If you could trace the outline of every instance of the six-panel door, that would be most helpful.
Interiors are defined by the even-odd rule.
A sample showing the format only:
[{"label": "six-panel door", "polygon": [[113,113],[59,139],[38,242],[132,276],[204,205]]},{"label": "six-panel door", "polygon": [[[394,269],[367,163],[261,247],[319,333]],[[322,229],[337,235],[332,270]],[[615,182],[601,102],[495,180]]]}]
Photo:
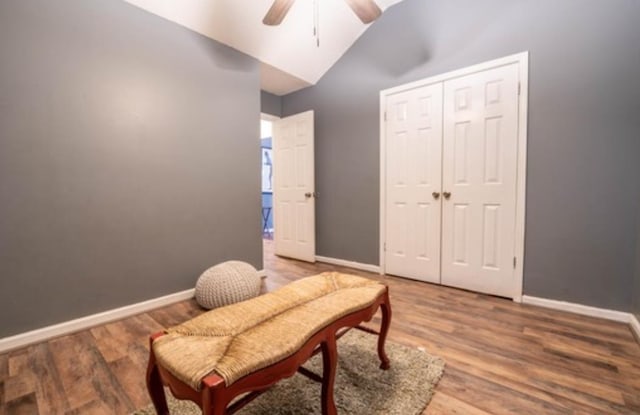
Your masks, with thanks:
[{"label": "six-panel door", "polygon": [[513,298],[518,293],[513,270],[515,233],[518,127],[518,64],[511,64],[444,82],[443,163],[443,192],[450,196],[443,199],[442,232],[442,284]]},{"label": "six-panel door", "polygon": [[312,110],[274,121],[273,138],[274,164],[274,190],[273,197],[275,254],[311,262],[315,262],[315,199],[314,176],[314,114]]},{"label": "six-panel door", "polygon": [[440,193],[442,168],[441,162],[442,140],[442,83],[394,94],[388,98],[386,110],[387,117],[386,130],[386,183],[385,187],[386,199],[386,243],[385,260],[387,273],[436,283],[440,282],[440,239],[441,197]]}]

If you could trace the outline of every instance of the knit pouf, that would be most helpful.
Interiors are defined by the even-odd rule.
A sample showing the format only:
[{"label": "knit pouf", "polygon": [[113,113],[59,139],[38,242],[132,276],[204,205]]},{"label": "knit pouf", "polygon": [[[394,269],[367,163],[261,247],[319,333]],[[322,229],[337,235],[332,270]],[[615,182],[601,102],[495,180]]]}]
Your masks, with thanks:
[{"label": "knit pouf", "polygon": [[255,268],[247,263],[239,261],[228,261],[212,267],[205,271],[199,278],[196,284],[195,293],[196,300],[203,308],[210,309],[219,307],[246,300],[255,297],[259,294],[261,286],[261,280]]}]

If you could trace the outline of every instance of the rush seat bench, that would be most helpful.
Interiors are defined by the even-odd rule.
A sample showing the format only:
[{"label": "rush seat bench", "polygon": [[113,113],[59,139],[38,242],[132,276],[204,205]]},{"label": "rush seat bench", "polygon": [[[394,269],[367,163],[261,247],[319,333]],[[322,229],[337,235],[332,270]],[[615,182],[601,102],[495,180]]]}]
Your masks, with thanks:
[{"label": "rush seat bench", "polygon": [[[239,410],[277,382],[298,372],[322,384],[321,405],[323,415],[333,415],[337,413],[333,397],[333,391],[338,353],[336,340],[353,327],[378,335],[378,353],[382,369],[388,369],[390,364],[384,346],[391,319],[391,310],[387,285],[356,276],[333,272],[329,272],[298,280],[270,293],[245,301],[210,311],[179,325],[150,336],[150,355],[147,373],[147,387],[156,411],[161,415],[169,415],[164,389],[167,385],[175,398],[191,400],[199,406],[205,415],[230,415]],[[316,353],[322,353],[323,363],[322,377],[301,366]],[[379,332],[359,325],[370,320],[379,308],[382,312],[382,324]]]}]

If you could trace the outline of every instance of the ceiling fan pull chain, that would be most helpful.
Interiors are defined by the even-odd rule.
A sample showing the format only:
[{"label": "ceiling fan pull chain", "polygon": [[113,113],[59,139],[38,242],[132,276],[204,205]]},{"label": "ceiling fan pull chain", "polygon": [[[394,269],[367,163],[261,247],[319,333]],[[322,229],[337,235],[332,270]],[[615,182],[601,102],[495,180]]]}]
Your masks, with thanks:
[{"label": "ceiling fan pull chain", "polygon": [[319,14],[319,0],[314,0],[314,35],[316,39],[316,43],[318,48],[320,45],[320,30],[319,25],[320,27]]}]

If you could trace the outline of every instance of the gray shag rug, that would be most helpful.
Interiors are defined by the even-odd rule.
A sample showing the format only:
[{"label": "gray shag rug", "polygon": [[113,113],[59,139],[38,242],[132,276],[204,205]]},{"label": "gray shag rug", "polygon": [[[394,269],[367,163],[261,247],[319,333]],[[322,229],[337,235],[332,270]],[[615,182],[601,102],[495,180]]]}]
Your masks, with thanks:
[{"label": "gray shag rug", "polygon": [[[338,341],[338,349],[339,359],[334,396],[339,415],[348,415],[381,414],[388,415],[421,415],[432,397],[434,390],[444,371],[444,361],[423,351],[387,341],[386,350],[391,362],[391,368],[386,371],[379,369],[380,362],[377,353],[377,337],[357,330],[352,330]],[[281,381],[237,413],[243,415],[298,415],[321,414],[320,401],[321,388],[319,384],[299,374]],[[167,391],[169,407],[172,414],[189,415],[201,414],[199,408],[191,402],[174,400]],[[318,353],[303,366],[318,374],[322,375],[322,356]],[[136,412],[132,415],[156,415],[154,408],[150,406]]]}]

